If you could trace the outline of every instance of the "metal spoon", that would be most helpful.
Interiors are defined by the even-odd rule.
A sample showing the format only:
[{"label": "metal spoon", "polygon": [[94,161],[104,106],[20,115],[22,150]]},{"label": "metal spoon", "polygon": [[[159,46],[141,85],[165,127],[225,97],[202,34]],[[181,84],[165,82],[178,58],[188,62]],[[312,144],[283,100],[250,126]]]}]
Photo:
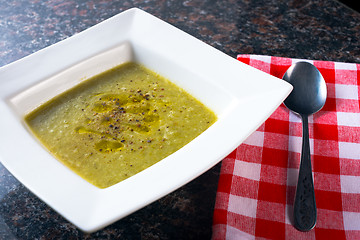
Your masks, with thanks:
[{"label": "metal spoon", "polygon": [[307,62],[298,62],[290,67],[284,75],[282,79],[293,85],[294,89],[284,102],[285,106],[302,117],[303,132],[302,141],[302,147],[301,160],[294,204],[294,226],[301,231],[309,231],[315,226],[317,213],[316,206],[312,173],[309,141],[308,116],[317,112],[324,106],[326,100],[327,94],[326,84],[321,74],[315,66]]}]

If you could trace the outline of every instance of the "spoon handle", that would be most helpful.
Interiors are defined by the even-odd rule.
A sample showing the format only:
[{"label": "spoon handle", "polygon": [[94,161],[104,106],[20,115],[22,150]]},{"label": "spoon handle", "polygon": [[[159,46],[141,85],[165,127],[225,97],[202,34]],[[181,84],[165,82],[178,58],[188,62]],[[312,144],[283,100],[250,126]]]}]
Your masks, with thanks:
[{"label": "spoon handle", "polygon": [[312,173],[309,140],[308,119],[307,115],[302,114],[303,131],[302,142],[302,147],[301,160],[298,180],[294,205],[294,225],[298,230],[303,231],[309,231],[315,226],[317,213],[316,206]]}]

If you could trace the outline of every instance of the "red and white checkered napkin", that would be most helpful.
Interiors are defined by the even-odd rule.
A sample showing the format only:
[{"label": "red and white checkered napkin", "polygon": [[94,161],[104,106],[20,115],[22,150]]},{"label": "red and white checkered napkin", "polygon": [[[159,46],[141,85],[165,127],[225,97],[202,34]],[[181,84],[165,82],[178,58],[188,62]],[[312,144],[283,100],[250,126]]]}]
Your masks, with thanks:
[{"label": "red and white checkered napkin", "polygon": [[[320,70],[327,84],[328,96],[326,103],[321,111],[309,117],[309,128],[311,153],[317,209],[317,222],[314,229],[305,233],[297,231],[293,226],[293,205],[299,165],[302,140],[302,132],[301,119],[291,112],[282,104],[259,129],[255,132],[241,145],[223,160],[221,170],[214,213],[213,228],[213,239],[360,239],[360,81],[360,64],[356,64],[320,61],[310,61]],[[238,60],[278,77],[281,78],[290,65],[299,60],[295,59],[253,55],[239,55]]]}]

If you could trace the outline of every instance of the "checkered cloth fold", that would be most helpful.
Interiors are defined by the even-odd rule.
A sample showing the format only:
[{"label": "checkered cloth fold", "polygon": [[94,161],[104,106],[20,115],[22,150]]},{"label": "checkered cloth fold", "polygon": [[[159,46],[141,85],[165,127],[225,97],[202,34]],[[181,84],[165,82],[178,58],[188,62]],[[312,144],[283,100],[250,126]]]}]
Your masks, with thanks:
[{"label": "checkered cloth fold", "polygon": [[[310,143],[317,211],[317,222],[315,228],[308,232],[299,232],[293,226],[293,205],[300,160],[302,137],[302,128],[301,119],[286,108],[283,104],[242,144],[223,160],[220,175],[215,207],[213,223],[213,239],[360,239],[360,81],[360,64],[343,63],[324,61],[308,61],[315,65],[321,72],[327,84],[328,97],[325,105],[321,111],[309,117],[309,125]],[[280,78],[291,65],[300,59],[295,59],[254,55],[239,55],[238,60]]]}]

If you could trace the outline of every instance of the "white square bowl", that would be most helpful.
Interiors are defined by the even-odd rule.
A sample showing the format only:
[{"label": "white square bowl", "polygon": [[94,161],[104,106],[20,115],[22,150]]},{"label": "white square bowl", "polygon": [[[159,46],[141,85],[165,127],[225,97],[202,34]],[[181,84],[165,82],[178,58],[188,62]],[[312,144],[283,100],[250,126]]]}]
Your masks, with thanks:
[{"label": "white square bowl", "polygon": [[[282,102],[292,89],[291,85],[279,79],[257,70],[230,57],[178,29],[139,9],[130,9],[82,32],[8,65],[0,68],[0,161],[20,182],[61,215],[85,232],[92,232],[102,228],[160,198],[192,180],[219,162],[261,125]],[[87,182],[62,164],[43,148],[27,129],[23,120],[24,115],[44,102],[89,77],[126,61],[135,61],[169,79],[192,94],[215,112],[218,117],[217,122],[191,142],[176,152],[147,169],[111,187],[100,189]]]}]

